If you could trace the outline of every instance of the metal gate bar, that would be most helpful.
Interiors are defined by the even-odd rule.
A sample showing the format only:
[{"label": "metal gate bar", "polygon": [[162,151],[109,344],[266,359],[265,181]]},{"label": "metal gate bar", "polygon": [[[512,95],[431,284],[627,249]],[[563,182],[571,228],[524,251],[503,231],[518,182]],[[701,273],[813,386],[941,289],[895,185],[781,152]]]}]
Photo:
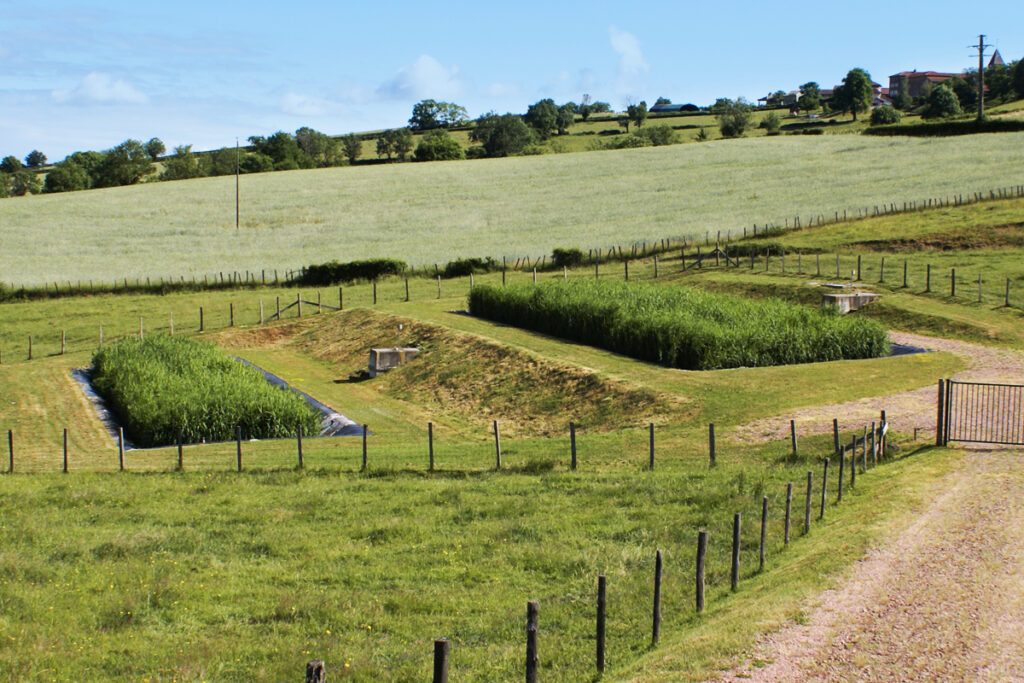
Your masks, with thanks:
[{"label": "metal gate bar", "polygon": [[944,395],[939,404],[941,426],[944,433],[943,443],[954,441],[1011,445],[1024,445],[1024,385],[970,382],[946,380]]}]

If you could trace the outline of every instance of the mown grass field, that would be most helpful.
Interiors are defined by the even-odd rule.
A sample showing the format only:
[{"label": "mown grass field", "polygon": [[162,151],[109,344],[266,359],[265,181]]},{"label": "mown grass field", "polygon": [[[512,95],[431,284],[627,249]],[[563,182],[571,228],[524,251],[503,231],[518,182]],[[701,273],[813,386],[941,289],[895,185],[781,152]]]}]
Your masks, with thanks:
[{"label": "mown grass field", "polygon": [[558,246],[596,247],[748,226],[880,204],[1024,183],[1024,133],[937,139],[878,139],[855,136],[789,136],[587,154],[563,154],[457,163],[413,164],[261,174],[242,178],[242,229],[234,229],[234,178],[214,178],[10,200],[0,203],[0,281],[22,284],[130,277],[175,277],[235,270],[284,269],[332,259],[396,256],[420,266],[459,256],[541,255]]}]

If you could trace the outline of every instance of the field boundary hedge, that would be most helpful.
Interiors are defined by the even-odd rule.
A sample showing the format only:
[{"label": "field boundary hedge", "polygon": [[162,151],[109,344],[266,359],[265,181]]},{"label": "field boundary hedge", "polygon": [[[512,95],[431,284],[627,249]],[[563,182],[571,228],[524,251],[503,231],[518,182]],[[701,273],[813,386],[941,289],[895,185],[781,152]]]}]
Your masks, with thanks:
[{"label": "field boundary hedge", "polygon": [[880,136],[942,137],[986,133],[996,133],[1019,132],[1024,131],[1024,120],[1002,119],[986,119],[979,121],[974,119],[970,120],[943,121],[934,123],[894,124],[870,127],[864,130],[862,134]]}]

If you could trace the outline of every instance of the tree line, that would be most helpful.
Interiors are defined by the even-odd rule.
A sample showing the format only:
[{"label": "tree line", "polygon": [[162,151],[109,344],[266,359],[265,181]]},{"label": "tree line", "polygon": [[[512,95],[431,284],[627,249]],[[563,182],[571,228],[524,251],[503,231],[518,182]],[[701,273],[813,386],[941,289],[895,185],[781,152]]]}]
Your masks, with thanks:
[{"label": "tree line", "polygon": [[[488,112],[470,120],[466,108],[455,103],[426,99],[414,104],[407,126],[368,136],[346,135],[337,138],[304,126],[291,134],[281,131],[269,136],[250,136],[246,147],[227,147],[208,152],[194,152],[191,145],[178,145],[169,156],[163,142],[155,137],[146,142],[130,139],[108,150],[75,152],[48,169],[43,182],[39,174],[48,161],[46,155],[35,149],[23,161],[11,155],[0,160],[0,197],[112,187],[152,180],[174,180],[245,173],[330,167],[356,163],[363,154],[363,139],[376,137],[376,154],[379,161],[435,161],[541,153],[540,144],[553,137],[567,134],[577,118],[587,122],[593,114],[611,113],[611,105],[584,94],[580,102],[558,103],[548,97],[530,105],[525,114]],[[856,121],[859,115],[871,112],[872,125],[898,123],[904,112],[916,113],[927,119],[956,117],[977,107],[977,78],[971,71],[935,86],[927,83],[919,97],[910,98],[906,82],[891,104],[875,108],[872,76],[863,68],[853,68],[827,99],[816,81],[801,85],[793,113],[819,111],[825,115],[848,114]],[[669,126],[644,127],[650,113],[646,102],[630,103],[616,122],[630,135],[607,146],[613,148],[668,144],[678,141],[677,133]],[[1019,59],[1008,65],[992,65],[985,69],[986,99],[995,102],[1024,98],[1024,67]],[[741,137],[750,129],[756,107],[744,99],[719,98],[708,110],[715,116],[723,138]],[[781,117],[772,110],[759,122],[769,135],[780,133]],[[457,130],[467,131],[470,145],[467,149],[450,134]],[[711,138],[703,127],[697,133],[698,142]],[[655,105],[672,104],[667,98],[659,97]],[[686,111],[699,110],[695,105],[684,105]]]}]

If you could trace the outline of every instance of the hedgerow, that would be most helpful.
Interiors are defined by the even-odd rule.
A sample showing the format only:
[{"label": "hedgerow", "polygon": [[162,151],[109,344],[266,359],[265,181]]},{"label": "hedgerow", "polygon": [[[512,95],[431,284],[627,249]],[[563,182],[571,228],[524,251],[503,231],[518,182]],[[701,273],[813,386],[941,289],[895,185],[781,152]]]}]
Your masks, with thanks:
[{"label": "hedgerow", "polygon": [[885,329],[876,322],[856,316],[843,316],[832,310],[818,310],[771,299],[756,301],[684,287],[668,287],[587,280],[507,287],[481,285],[471,289],[468,306],[472,315],[596,346],[644,360],[682,369],[707,370],[876,357],[888,354],[890,347]]},{"label": "hedgerow", "polygon": [[220,441],[234,438],[236,426],[240,426],[244,438],[277,438],[293,435],[300,424],[307,435],[319,433],[319,415],[300,395],[273,386],[255,369],[242,365],[212,345],[178,337],[152,336],[145,339],[126,339],[100,349],[93,357],[92,378],[96,389],[108,402],[133,442],[142,448],[174,444],[180,432],[186,444],[203,440]]}]

